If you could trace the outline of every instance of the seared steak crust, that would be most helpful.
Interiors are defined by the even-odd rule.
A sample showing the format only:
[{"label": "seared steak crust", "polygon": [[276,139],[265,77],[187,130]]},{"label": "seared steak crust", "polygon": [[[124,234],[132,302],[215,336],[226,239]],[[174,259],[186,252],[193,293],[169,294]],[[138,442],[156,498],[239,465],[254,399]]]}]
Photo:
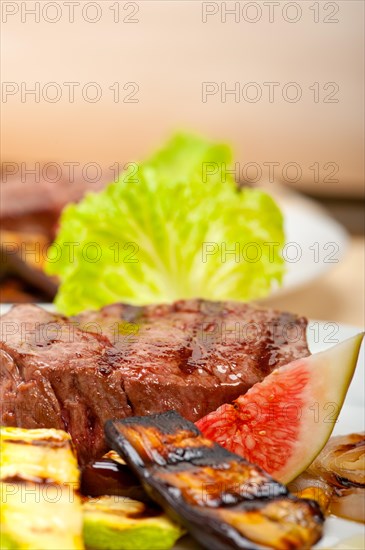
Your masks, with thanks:
[{"label": "seared steak crust", "polygon": [[80,463],[85,463],[106,451],[102,427],[107,419],[163,412],[172,408],[193,422],[222,404],[236,398],[277,367],[309,354],[306,339],[306,320],[287,313],[259,309],[242,303],[189,300],[167,305],[137,307],[121,304],[108,306],[96,312],[87,312],[70,319],[50,313],[35,305],[21,305],[13,307],[1,320],[2,333],[0,346],[1,366],[0,390],[2,403],[1,420],[3,424],[28,428],[51,427],[65,429],[71,433],[78,452]]}]

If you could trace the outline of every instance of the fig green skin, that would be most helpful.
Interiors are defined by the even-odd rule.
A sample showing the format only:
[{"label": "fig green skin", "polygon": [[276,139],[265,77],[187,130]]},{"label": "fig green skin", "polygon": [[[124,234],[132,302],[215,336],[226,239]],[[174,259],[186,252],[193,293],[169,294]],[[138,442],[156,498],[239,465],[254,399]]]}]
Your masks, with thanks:
[{"label": "fig green skin", "polygon": [[[279,476],[281,481],[286,484],[292,481],[309,467],[310,465],[322,450],[328,441],[333,431],[344,402],[356,368],[361,346],[365,333],[362,332],[338,344],[330,349],[309,357],[332,355],[333,363],[327,370],[327,377],[332,383],[331,376],[338,376],[337,384],[333,384],[337,389],[337,395],[335,400],[337,407],[337,411],[333,418],[331,423],[323,423],[326,427],[317,437],[317,439],[312,440],[312,453],[308,453],[307,462],[299,463],[295,469],[284,472]],[[342,359],[342,363],[337,372],[333,369],[335,362],[335,351]],[[307,440],[310,441],[310,433]]]},{"label": "fig green skin", "polygon": [[83,533],[84,541],[86,548],[94,550],[167,550],[171,549],[179,537],[183,534],[181,529],[173,527],[170,529],[162,528],[157,525],[139,526],[120,530],[117,526],[114,528],[109,525],[103,525],[97,518],[85,520]]}]

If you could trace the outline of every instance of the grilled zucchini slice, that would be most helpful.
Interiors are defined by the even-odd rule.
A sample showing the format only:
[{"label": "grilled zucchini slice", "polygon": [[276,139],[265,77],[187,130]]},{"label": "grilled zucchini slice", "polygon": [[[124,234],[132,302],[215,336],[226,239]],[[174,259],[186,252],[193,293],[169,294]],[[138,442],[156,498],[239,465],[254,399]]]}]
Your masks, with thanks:
[{"label": "grilled zucchini slice", "polygon": [[84,539],[86,547],[97,550],[169,550],[174,544],[185,532],[181,526],[173,522],[158,508],[150,508],[144,503],[121,496],[103,496],[95,499],[88,499],[83,503],[84,523]]},{"label": "grilled zucchini slice", "polygon": [[1,549],[38,550],[80,550],[84,548],[82,537],[82,511],[80,497],[78,493],[79,483],[79,472],[70,437],[67,433],[59,430],[49,429],[25,430],[27,429],[2,427],[0,431],[0,458],[1,522],[0,545]]}]

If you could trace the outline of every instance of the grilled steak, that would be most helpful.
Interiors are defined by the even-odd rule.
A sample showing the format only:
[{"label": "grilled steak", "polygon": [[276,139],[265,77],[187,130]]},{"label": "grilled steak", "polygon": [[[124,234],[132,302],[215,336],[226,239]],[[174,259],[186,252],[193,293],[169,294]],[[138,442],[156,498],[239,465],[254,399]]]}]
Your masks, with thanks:
[{"label": "grilled steak", "polygon": [[1,420],[4,425],[29,428],[50,427],[65,429],[71,433],[82,465],[106,451],[103,432],[104,422],[109,419],[163,412],[173,408],[189,420],[195,421],[224,403],[235,399],[277,367],[295,359],[309,354],[306,342],[306,320],[291,314],[268,310],[262,310],[241,303],[193,300],[177,302],[171,305],[136,307],[120,304],[108,306],[97,312],[88,312],[70,319],[50,313],[34,305],[17,305],[1,318]]}]

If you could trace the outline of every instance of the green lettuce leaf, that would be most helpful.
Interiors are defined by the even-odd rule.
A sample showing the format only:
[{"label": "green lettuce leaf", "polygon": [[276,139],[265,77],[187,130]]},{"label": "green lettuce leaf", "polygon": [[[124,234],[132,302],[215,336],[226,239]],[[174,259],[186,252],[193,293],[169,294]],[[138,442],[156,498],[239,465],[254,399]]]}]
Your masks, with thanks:
[{"label": "green lettuce leaf", "polygon": [[238,188],[232,175],[225,171],[232,167],[231,150],[225,145],[211,143],[198,137],[183,134],[175,136],[165,147],[150,159],[138,165],[132,177],[130,169],[99,193],[89,193],[80,203],[68,205],[62,213],[58,235],[48,254],[47,273],[58,275],[61,282],[55,302],[58,309],[68,315],[119,301],[135,304],[161,303],[196,297],[214,300],[235,300],[244,301],[266,296],[273,285],[281,282],[284,270],[281,252],[284,243],[283,220],[280,210],[272,198],[259,189]]}]

